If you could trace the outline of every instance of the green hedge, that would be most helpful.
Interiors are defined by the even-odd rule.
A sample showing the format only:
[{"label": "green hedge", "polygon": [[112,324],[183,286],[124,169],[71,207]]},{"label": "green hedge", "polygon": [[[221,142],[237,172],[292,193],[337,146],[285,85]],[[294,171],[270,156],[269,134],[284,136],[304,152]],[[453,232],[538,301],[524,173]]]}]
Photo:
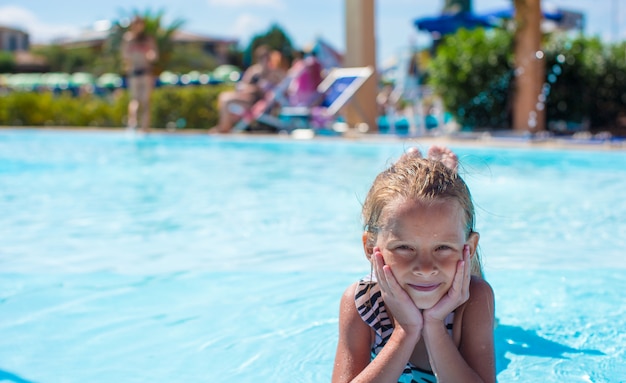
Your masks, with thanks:
[{"label": "green hedge", "polygon": [[[602,43],[599,39],[582,37],[572,38],[555,36],[546,36],[544,47],[546,67],[546,76],[544,88],[546,115],[549,129],[559,132],[573,126],[575,130],[586,125],[591,132],[609,131],[617,135],[626,135],[626,131],[619,121],[622,115],[626,115],[626,42],[611,45]],[[462,30],[444,39],[429,67],[429,83],[442,98],[445,107],[465,129],[510,129],[514,73],[512,33],[502,30],[489,30],[477,29],[472,31]]]},{"label": "green hedge", "polygon": [[[11,126],[64,126],[87,127],[124,127],[126,122],[128,95],[123,89],[104,96],[88,94],[75,97],[68,93],[56,94],[49,92],[11,92],[0,95],[0,125]],[[188,87],[163,87],[155,89],[152,96],[151,114],[153,127],[157,129],[173,128],[208,129],[217,124],[217,98],[220,92],[232,86],[190,86]]]},{"label": "green hedge", "polygon": [[429,83],[441,98],[447,111],[451,112],[457,121],[465,128],[498,129],[507,129],[510,125],[509,121],[510,115],[509,96],[511,92],[511,86],[513,59],[513,39],[510,33],[503,30],[490,30],[478,29],[471,31],[461,29],[456,34],[445,37],[428,68]]}]

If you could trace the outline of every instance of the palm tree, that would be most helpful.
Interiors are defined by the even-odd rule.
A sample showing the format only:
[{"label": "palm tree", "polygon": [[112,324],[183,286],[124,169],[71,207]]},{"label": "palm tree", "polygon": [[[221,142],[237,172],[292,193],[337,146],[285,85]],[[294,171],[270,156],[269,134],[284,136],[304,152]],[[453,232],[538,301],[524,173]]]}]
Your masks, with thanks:
[{"label": "palm tree", "polygon": [[472,0],[445,0],[444,9],[443,7],[442,13],[453,13],[453,14],[461,12],[472,12]]},{"label": "palm tree", "polygon": [[545,63],[541,49],[541,0],[514,0],[516,28],[515,33],[515,93],[513,103],[513,130],[518,131],[535,133],[545,130],[545,111],[541,98],[545,73]]},{"label": "palm tree", "polygon": [[121,69],[121,59],[119,55],[122,39],[124,34],[128,29],[130,21],[137,15],[144,19],[146,34],[155,38],[159,53],[159,57],[153,67],[156,76],[167,68],[168,64],[171,59],[174,47],[173,36],[181,27],[185,21],[181,19],[177,19],[167,26],[163,26],[163,11],[159,11],[155,13],[148,9],[143,12],[134,10],[131,16],[127,17],[123,17],[113,23],[108,40],[108,50],[116,59],[116,67]]}]

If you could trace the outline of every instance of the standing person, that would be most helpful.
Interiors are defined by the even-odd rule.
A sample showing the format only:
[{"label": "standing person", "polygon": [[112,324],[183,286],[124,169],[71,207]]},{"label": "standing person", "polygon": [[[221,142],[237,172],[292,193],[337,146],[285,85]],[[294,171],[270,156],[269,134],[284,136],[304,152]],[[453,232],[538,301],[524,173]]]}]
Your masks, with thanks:
[{"label": "standing person", "polygon": [[211,129],[221,133],[229,133],[235,124],[245,112],[250,110],[253,105],[264,97],[266,93],[273,89],[284,78],[284,71],[280,68],[276,68],[271,60],[272,52],[267,46],[261,45],[254,50],[255,64],[251,65],[244,73],[241,79],[237,84],[235,90],[222,92],[218,98],[218,108],[219,116],[218,125]]},{"label": "standing person", "polygon": [[134,130],[138,125],[142,131],[147,132],[150,130],[150,99],[155,80],[152,71],[152,66],[158,58],[158,50],[154,37],[147,35],[145,29],[145,20],[139,16],[135,16],[131,23],[128,31],[124,34],[122,44],[122,58],[127,77],[130,100],[128,107],[128,126]]},{"label": "standing person", "polygon": [[348,287],[341,300],[339,319],[339,337],[332,382],[495,382],[494,321],[494,296],[491,287],[483,278],[477,247],[479,238],[474,226],[474,208],[469,189],[457,172],[458,158],[448,148],[432,147],[427,158],[422,158],[418,150],[410,151],[376,177],[361,209],[364,223],[363,245],[366,257],[372,264],[372,274]]}]

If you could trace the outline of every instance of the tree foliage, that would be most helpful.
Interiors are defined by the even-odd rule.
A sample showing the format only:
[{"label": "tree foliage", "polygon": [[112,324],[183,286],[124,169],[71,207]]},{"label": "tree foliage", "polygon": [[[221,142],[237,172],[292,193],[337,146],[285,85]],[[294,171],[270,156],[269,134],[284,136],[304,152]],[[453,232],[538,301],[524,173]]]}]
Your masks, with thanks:
[{"label": "tree foliage", "polygon": [[91,48],[87,47],[71,48],[67,48],[57,44],[39,46],[32,49],[34,54],[44,57],[50,68],[50,72],[65,72],[69,73],[78,72],[84,72],[99,73],[99,65],[97,64],[100,60],[98,53]]},{"label": "tree foliage", "polygon": [[290,59],[294,50],[291,38],[287,34],[278,24],[273,24],[265,33],[258,34],[253,37],[244,53],[244,63],[249,66],[252,62],[253,53],[258,46],[265,45],[272,49],[282,53],[285,58]]},{"label": "tree foliage", "polygon": [[115,64],[118,69],[117,72],[121,71],[121,60],[120,53],[121,45],[124,33],[127,32],[130,25],[130,21],[136,16],[143,17],[145,24],[145,33],[155,39],[159,52],[159,56],[154,66],[154,72],[157,74],[168,68],[168,64],[172,57],[174,49],[174,43],[172,38],[175,32],[181,28],[185,21],[181,19],[177,19],[168,25],[164,25],[163,19],[164,15],[164,11],[153,12],[152,10],[148,9],[142,12],[135,10],[129,15],[114,21],[106,46],[106,50],[111,56],[116,58]]},{"label": "tree foliage", "polygon": [[14,71],[15,69],[15,60],[13,54],[10,52],[4,51],[0,51],[0,73],[10,73]]}]

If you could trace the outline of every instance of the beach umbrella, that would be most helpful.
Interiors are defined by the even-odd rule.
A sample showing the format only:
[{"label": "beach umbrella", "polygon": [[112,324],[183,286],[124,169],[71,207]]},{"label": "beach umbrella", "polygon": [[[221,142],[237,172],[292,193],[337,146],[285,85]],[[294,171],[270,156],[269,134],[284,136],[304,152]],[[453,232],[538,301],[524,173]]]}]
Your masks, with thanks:
[{"label": "beach umbrella", "polygon": [[103,88],[119,88],[123,86],[123,79],[119,74],[115,73],[105,73],[101,75],[96,79],[96,86]]},{"label": "beach umbrella", "polygon": [[[515,15],[515,7],[510,7],[484,13],[465,12],[451,13],[444,13],[438,16],[430,17],[425,17],[414,20],[414,25],[418,30],[441,36],[453,33],[462,28],[469,29],[473,29],[479,27],[492,28],[500,25],[502,19],[512,19]],[[563,12],[558,10],[542,10],[542,14],[545,19],[558,22],[563,19]]]},{"label": "beach umbrella", "polygon": [[70,85],[74,87],[79,87],[87,85],[94,85],[95,83],[95,79],[93,75],[89,73],[83,72],[76,72],[71,75],[70,81]]},{"label": "beach umbrella", "polygon": [[224,64],[216,67],[212,73],[212,76],[215,80],[223,82],[234,82],[238,81],[241,77],[241,70],[237,67],[233,65]]},{"label": "beach umbrella", "polygon": [[68,89],[70,85],[71,75],[67,73],[57,72],[50,72],[42,75],[42,85],[54,89]]},{"label": "beach umbrella", "polygon": [[31,90],[35,89],[43,84],[42,75],[41,73],[21,73],[12,75],[8,78],[7,85],[9,88],[21,90]]},{"label": "beach umbrella", "polygon": [[419,18],[414,21],[414,24],[418,30],[425,31],[443,36],[444,35],[453,33],[462,28],[469,29],[473,29],[477,27],[494,27],[493,18],[488,16],[483,16],[475,14],[471,12],[460,12],[452,14],[443,14],[433,17],[427,17]]},{"label": "beach umbrella", "polygon": [[172,72],[168,71],[164,71],[159,75],[158,82],[162,85],[177,85],[179,82],[179,76],[176,74]]},{"label": "beach umbrella", "polygon": [[[515,9],[512,5],[511,7],[509,7],[493,11],[480,15],[480,16],[485,18],[506,19],[513,19],[515,16]],[[564,12],[558,9],[542,9],[542,15],[544,19],[559,22],[564,18]]]},{"label": "beach umbrella", "polygon": [[200,73],[198,80],[199,80],[199,83],[204,85],[209,84],[214,82],[214,80],[211,73]]},{"label": "beach umbrella", "polygon": [[182,85],[199,84],[200,72],[196,71],[191,71],[190,73],[184,74],[180,77],[180,81]]}]

